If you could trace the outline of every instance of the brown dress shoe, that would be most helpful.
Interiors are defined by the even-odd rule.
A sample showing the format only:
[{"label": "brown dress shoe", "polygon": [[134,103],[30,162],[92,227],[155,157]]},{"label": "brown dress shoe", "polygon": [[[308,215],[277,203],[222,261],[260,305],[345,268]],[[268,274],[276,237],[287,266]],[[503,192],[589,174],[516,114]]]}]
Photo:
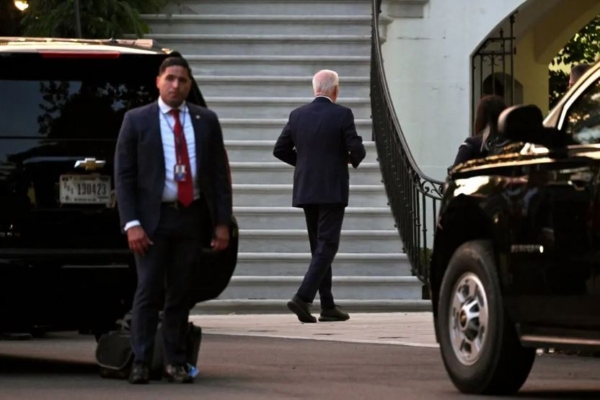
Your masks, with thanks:
[{"label": "brown dress shoe", "polygon": [[322,310],[318,321],[325,322],[334,322],[345,321],[350,318],[349,314],[340,309],[337,305],[330,309],[326,309]]},{"label": "brown dress shoe", "polygon": [[134,363],[132,367],[128,381],[132,384],[149,384],[149,369],[147,365],[143,363]]},{"label": "brown dress shoe", "polygon": [[182,365],[170,365],[165,366],[165,371],[164,375],[169,382],[186,383],[191,383],[195,380],[190,374],[186,367]]},{"label": "brown dress shoe", "polygon": [[310,310],[310,303],[307,303],[302,300],[296,295],[287,303],[288,308],[294,313],[295,313],[300,321],[304,323],[316,323],[317,321],[315,317],[311,315]]}]

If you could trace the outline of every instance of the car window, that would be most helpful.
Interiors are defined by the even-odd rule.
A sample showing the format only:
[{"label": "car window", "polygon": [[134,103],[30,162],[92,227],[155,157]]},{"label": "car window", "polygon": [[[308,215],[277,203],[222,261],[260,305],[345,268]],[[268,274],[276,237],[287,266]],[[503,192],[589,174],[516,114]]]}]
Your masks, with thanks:
[{"label": "car window", "polygon": [[121,57],[115,60],[65,59],[37,59],[35,63],[26,57],[0,61],[0,137],[30,137],[54,139],[116,139],[121,125],[124,114],[127,110],[155,101],[158,96],[155,81],[161,59],[152,56],[144,58],[139,57]]},{"label": "car window", "polygon": [[600,143],[600,80],[597,80],[583,92],[570,108],[567,113],[565,121],[565,132],[571,136],[575,142],[582,144],[596,144]]}]

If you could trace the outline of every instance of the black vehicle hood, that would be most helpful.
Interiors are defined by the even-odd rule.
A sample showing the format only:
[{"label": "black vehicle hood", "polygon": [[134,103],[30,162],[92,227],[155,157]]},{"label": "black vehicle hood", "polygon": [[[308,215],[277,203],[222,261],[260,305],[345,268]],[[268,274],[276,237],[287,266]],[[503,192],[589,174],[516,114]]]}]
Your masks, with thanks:
[{"label": "black vehicle hood", "polygon": [[574,145],[562,148],[550,149],[543,147],[530,144],[518,143],[520,144],[511,144],[504,154],[496,155],[478,159],[471,160],[458,165],[450,171],[450,175],[468,173],[472,176],[474,172],[503,167],[511,167],[545,163],[552,163],[561,160],[581,158],[586,158],[594,160],[600,160],[600,144],[594,145]]}]

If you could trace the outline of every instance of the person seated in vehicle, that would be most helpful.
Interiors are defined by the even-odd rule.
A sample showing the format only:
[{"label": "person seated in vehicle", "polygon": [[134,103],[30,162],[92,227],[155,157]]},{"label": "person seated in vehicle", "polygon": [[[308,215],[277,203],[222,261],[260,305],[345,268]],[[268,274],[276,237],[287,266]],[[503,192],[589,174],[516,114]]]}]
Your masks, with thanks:
[{"label": "person seated in vehicle", "polygon": [[498,125],[498,118],[502,111],[506,109],[506,105],[502,97],[495,95],[483,96],[478,105],[473,135],[469,137],[460,145],[454,162],[450,169],[454,168],[457,165],[473,159],[487,157],[489,150],[489,145],[494,142],[497,135]]},{"label": "person seated in vehicle", "polygon": [[575,85],[575,83],[591,68],[591,64],[583,63],[573,66],[570,72],[569,81],[568,87],[570,88]]}]

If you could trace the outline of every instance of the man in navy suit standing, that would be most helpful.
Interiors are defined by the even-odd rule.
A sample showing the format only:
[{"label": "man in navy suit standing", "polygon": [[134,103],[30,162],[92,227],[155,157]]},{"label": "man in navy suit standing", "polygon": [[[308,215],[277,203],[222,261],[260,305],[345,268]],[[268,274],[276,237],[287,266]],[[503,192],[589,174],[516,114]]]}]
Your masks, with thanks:
[{"label": "man in navy suit standing", "polygon": [[[165,375],[169,381],[188,383],[193,380],[187,370],[185,345],[190,302],[190,282],[199,254],[205,224],[213,223],[214,233],[211,244],[216,252],[228,247],[232,197],[228,174],[228,165],[220,126],[216,113],[185,101],[192,86],[192,75],[188,63],[181,57],[169,57],[161,64],[156,82],[160,95],[157,101],[149,105],[130,110],[125,115],[117,142],[115,158],[115,185],[120,217],[130,248],[135,254],[138,282],[133,305],[131,333],[132,347],[135,357],[129,381],[135,384],[148,383],[150,362],[157,328],[159,311],[165,290],[162,329],[164,339],[166,364]],[[206,203],[212,221],[204,221],[202,202]]]},{"label": "man in navy suit standing", "polygon": [[349,190],[349,180],[348,163],[357,168],[366,155],[361,136],[357,134],[352,111],[348,108],[335,103],[339,93],[339,79],[336,72],[328,70],[320,70],[313,78],[313,88],[315,99],[310,103],[296,109],[291,112],[287,123],[275,145],[273,155],[279,159],[295,167],[293,193],[293,206],[303,208],[306,220],[312,257],[308,270],[298,291],[288,303],[288,308],[295,313],[301,322],[313,323],[317,320],[309,311],[318,290],[321,303],[320,321],[346,321],[350,316],[335,304],[332,293],[332,271],[331,266],[338,249],[345,208],[348,204]]}]

